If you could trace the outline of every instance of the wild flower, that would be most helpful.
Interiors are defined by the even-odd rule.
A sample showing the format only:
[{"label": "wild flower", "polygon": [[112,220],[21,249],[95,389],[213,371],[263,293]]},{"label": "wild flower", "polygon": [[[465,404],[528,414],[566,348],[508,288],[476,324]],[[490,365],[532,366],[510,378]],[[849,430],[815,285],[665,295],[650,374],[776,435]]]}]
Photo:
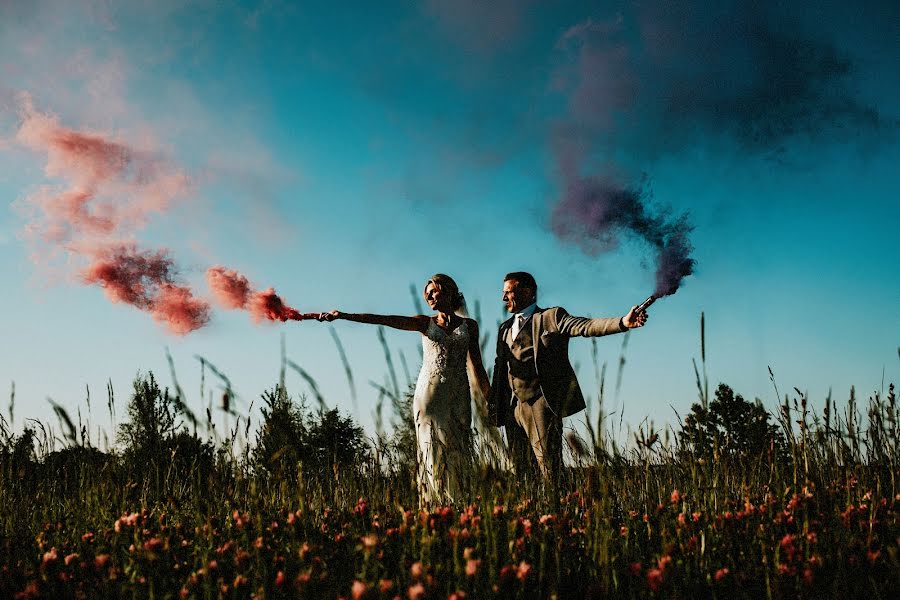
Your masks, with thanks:
[{"label": "wild flower", "polygon": [[426,591],[424,586],[420,582],[412,585],[408,588],[407,593],[408,600],[423,600],[425,597]]},{"label": "wild flower", "polygon": [[663,582],[663,571],[658,568],[652,568],[647,573],[646,579],[648,587],[654,592],[658,592]]},{"label": "wild flower", "polygon": [[532,522],[529,518],[520,519],[520,523],[525,536],[530,537],[532,533],[532,529],[533,527]]},{"label": "wild flower", "polygon": [[472,577],[476,575],[481,563],[481,559],[469,559],[466,563],[465,572],[468,577]]},{"label": "wild flower", "polygon": [[356,505],[353,511],[356,515],[365,516],[368,514],[369,510],[368,504],[364,498],[360,497],[357,501]]},{"label": "wild flower", "polygon": [[418,579],[422,577],[424,571],[421,562],[416,561],[412,564],[410,568],[410,576],[414,579]]},{"label": "wild flower", "polygon": [[360,600],[364,597],[368,590],[367,584],[359,580],[354,580],[351,589],[351,597],[355,600]]},{"label": "wild flower", "polygon": [[154,537],[144,542],[143,547],[146,550],[152,552],[156,552],[162,549],[164,545],[163,540],[157,537]]}]

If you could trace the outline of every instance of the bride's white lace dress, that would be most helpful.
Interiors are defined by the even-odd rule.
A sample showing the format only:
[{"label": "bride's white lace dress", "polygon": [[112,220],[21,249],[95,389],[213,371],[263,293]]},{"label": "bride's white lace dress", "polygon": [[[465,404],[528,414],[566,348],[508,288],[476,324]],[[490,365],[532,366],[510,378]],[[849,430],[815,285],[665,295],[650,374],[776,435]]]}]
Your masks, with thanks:
[{"label": "bride's white lace dress", "polygon": [[413,414],[419,455],[417,477],[421,499],[426,505],[447,502],[460,497],[461,479],[472,459],[473,449],[471,431],[472,411],[467,365],[470,332],[467,319],[463,319],[459,325],[451,331],[444,330],[431,320],[423,340],[423,362],[416,385],[413,402]]}]

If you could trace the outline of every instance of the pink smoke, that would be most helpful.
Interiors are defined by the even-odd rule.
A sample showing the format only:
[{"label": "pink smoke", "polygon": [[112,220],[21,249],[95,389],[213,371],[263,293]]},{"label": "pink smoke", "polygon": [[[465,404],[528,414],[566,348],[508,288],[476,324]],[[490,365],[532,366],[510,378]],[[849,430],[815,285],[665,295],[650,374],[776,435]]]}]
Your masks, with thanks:
[{"label": "pink smoke", "polygon": [[77,131],[60,126],[57,117],[37,111],[28,96],[24,96],[20,112],[23,121],[14,139],[32,150],[48,154],[44,173],[49,177],[65,180],[64,186],[46,186],[25,200],[39,215],[31,221],[29,229],[47,242],[59,243],[83,236],[109,235],[117,232],[121,233],[142,226],[150,214],[164,212],[175,199],[189,192],[190,182],[186,175],[153,153],[134,149],[97,133]]},{"label": "pink smoke", "polygon": [[234,270],[218,266],[207,269],[206,276],[208,285],[217,300],[226,308],[247,310],[255,322],[266,320],[275,321],[300,320],[311,318],[312,315],[302,313],[284,303],[271,287],[263,291],[255,291],[245,276]]},{"label": "pink smoke", "polygon": [[186,334],[203,326],[209,321],[210,309],[208,302],[193,297],[190,288],[175,283],[176,271],[173,262],[165,250],[153,251],[143,251],[132,245],[115,245],[109,247],[96,249],[89,266],[83,270],[82,277],[85,283],[100,286],[111,301],[125,303],[150,313],[156,320],[165,324],[173,333]]},{"label": "pink smoke", "polygon": [[183,335],[200,328],[209,322],[210,314],[210,306],[206,301],[193,297],[191,290],[185,286],[166,283],[160,285],[159,292],[155,298],[151,312],[153,318],[166,324],[173,333]]},{"label": "pink smoke", "polygon": [[247,278],[236,271],[217,266],[213,266],[206,271],[206,278],[208,286],[222,306],[229,309],[242,309],[246,307],[251,291],[251,287]]},{"label": "pink smoke", "polygon": [[31,216],[26,231],[36,235],[37,241],[89,262],[79,273],[82,283],[100,286],[111,301],[125,303],[148,313],[174,333],[182,335],[201,327],[210,320],[210,307],[206,301],[194,297],[190,288],[176,281],[177,268],[166,250],[143,250],[133,243],[122,242],[120,236],[129,236],[142,226],[149,214],[164,212],[174,200],[189,190],[189,180],[183,173],[155,154],[136,149],[98,133],[77,131],[61,126],[55,116],[38,112],[27,95],[22,97],[20,111],[22,122],[15,138],[18,143],[47,156],[45,175],[63,181],[57,186],[46,185],[23,201]]}]

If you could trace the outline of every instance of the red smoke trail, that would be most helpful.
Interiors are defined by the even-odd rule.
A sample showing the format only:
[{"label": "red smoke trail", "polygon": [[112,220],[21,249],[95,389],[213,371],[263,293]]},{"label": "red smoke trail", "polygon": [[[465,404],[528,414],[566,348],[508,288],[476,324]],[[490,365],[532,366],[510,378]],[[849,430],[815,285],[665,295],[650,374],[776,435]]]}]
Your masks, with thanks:
[{"label": "red smoke trail", "polygon": [[118,245],[95,250],[92,263],[81,273],[85,283],[99,285],[111,301],[126,303],[148,312],[158,321],[165,323],[172,333],[186,334],[205,325],[209,320],[210,307],[207,302],[193,297],[191,290],[187,287],[174,282],[176,272],[172,261],[164,250],[156,251],[142,251],[131,245]]},{"label": "red smoke trail", "polygon": [[234,309],[242,309],[246,307],[251,290],[249,282],[246,277],[236,271],[227,269],[223,267],[216,266],[209,268],[206,272],[207,283],[216,298],[225,308]]},{"label": "red smoke trail", "polygon": [[206,273],[207,283],[217,300],[226,308],[241,309],[249,311],[254,321],[258,322],[264,319],[272,321],[303,320],[317,317],[317,314],[304,314],[291,307],[286,305],[271,287],[264,291],[255,291],[245,276],[234,270],[219,266],[215,266],[208,269]]},{"label": "red smoke trail", "polygon": [[254,293],[251,297],[248,308],[252,316],[257,320],[264,318],[271,320],[279,320],[283,322],[289,320],[302,320],[309,317],[301,313],[295,309],[284,304],[281,298],[277,296],[273,288],[271,287],[264,291]]},{"label": "red smoke trail", "polygon": [[160,285],[159,293],[155,296],[151,313],[155,320],[166,323],[171,332],[178,334],[186,334],[203,326],[209,321],[210,307],[206,301],[193,297],[191,290],[185,286],[166,283]]},{"label": "red smoke trail", "polygon": [[56,117],[36,111],[28,96],[22,96],[21,112],[22,123],[15,138],[18,142],[35,151],[46,153],[45,175],[63,180],[63,185],[45,186],[24,200],[23,207],[31,214],[27,231],[35,236],[34,241],[88,259],[89,265],[81,271],[81,280],[87,284],[100,286],[111,301],[125,303],[147,312],[174,333],[185,334],[207,324],[210,313],[209,303],[193,296],[190,288],[174,281],[178,270],[165,250],[152,251],[140,249],[133,243],[124,243],[113,235],[128,236],[140,228],[151,213],[165,211],[171,202],[188,191],[190,184],[185,175],[158,156],[135,149],[96,133],[75,131],[61,126]]}]

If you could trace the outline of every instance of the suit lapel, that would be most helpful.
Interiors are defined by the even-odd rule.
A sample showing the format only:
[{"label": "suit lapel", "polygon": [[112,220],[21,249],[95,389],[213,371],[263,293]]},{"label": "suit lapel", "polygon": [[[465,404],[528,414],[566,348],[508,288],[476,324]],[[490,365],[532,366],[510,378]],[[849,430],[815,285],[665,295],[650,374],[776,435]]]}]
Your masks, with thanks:
[{"label": "suit lapel", "polygon": [[514,319],[514,317],[511,317],[500,325],[498,334],[499,338],[504,344],[508,346],[510,345],[507,339]]},{"label": "suit lapel", "polygon": [[535,365],[537,365],[538,354],[540,345],[540,332],[542,329],[542,315],[543,309],[537,307],[532,317],[531,325],[532,329],[532,340]]}]

